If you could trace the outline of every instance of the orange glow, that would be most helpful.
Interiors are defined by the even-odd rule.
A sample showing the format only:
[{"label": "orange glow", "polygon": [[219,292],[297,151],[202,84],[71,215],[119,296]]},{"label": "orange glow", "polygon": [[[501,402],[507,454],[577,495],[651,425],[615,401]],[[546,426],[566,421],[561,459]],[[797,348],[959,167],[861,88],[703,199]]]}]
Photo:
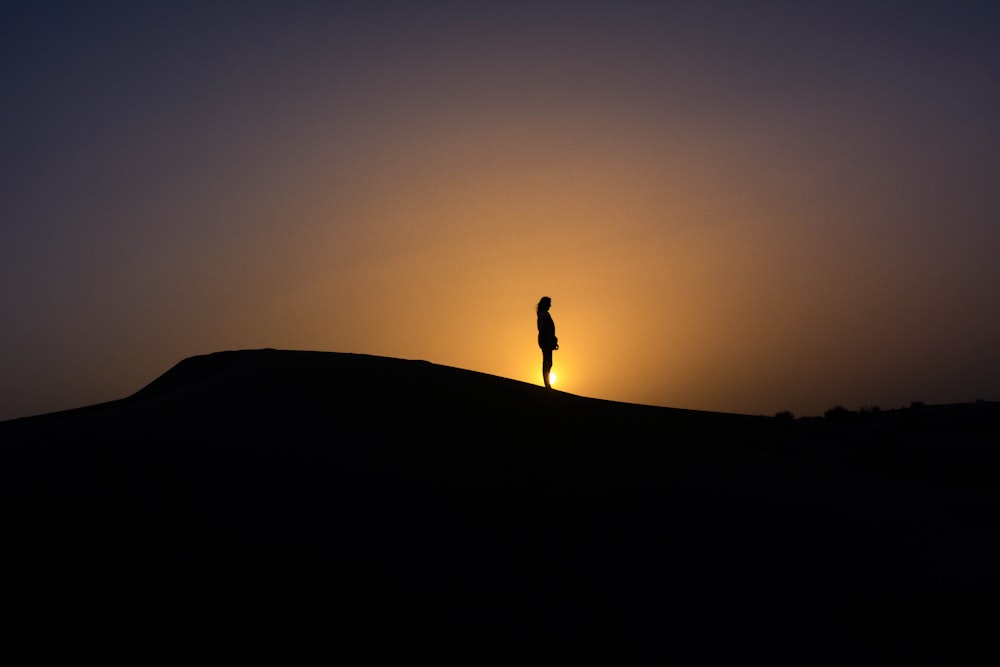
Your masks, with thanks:
[{"label": "orange glow", "polygon": [[[26,32],[52,43],[11,46],[15,105],[5,106],[5,226],[0,244],[0,305],[6,314],[0,363],[0,419],[127,396],[186,356],[228,349],[268,347],[353,352],[419,359],[541,384],[534,307],[541,295],[551,295],[560,348],[553,357],[563,391],[607,399],[728,412],[819,414],[831,406],[996,399],[1000,390],[999,196],[995,187],[997,128],[990,73],[975,40],[951,42],[945,61],[922,40],[888,46],[858,26],[884,25],[833,15],[795,32],[749,8],[721,24],[715,12],[607,4],[607,17],[576,11],[573,16],[478,15],[475,2],[460,21],[416,20],[357,9],[354,26],[334,9],[260,9],[234,26],[225,13],[152,20],[121,43],[93,35],[94,56],[62,74],[42,56],[64,52],[60,38],[87,39],[49,26]],[[876,57],[878,75],[843,51],[844,42]],[[185,44],[185,58],[170,58],[175,44]]]}]

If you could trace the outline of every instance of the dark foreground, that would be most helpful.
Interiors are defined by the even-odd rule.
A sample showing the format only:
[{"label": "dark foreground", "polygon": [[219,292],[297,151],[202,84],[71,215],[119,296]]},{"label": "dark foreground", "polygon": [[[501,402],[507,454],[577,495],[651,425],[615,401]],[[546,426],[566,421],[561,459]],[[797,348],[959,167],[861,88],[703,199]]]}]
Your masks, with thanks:
[{"label": "dark foreground", "polygon": [[313,654],[357,662],[421,659],[468,664],[598,662],[624,664],[751,662],[765,664],[987,664],[1000,654],[994,640],[1000,591],[1000,407],[997,403],[921,407],[835,423],[693,412],[585,399],[491,376],[419,362],[345,354],[262,350],[220,353],[186,360],[129,399],[83,409],[0,423],[0,494],[4,539],[4,636],[33,646],[35,654],[88,647],[149,657],[176,652],[199,657]]}]

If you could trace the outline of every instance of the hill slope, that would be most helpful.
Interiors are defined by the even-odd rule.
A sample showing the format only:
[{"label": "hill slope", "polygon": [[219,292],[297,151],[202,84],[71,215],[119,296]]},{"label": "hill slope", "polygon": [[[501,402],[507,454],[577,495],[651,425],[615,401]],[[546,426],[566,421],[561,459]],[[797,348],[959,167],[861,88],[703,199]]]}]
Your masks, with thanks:
[{"label": "hill slope", "polygon": [[[300,644],[342,655],[350,648],[383,657],[426,653],[463,662],[555,660],[600,655],[628,662],[676,659],[698,662],[753,655],[771,662],[830,664],[955,657],[957,651],[977,651],[986,620],[970,606],[1000,592],[993,566],[1000,554],[994,528],[1000,497],[983,476],[931,474],[936,469],[967,471],[994,455],[995,404],[910,428],[890,418],[876,425],[781,420],[640,406],[582,398],[502,378],[421,362],[349,354],[256,350],[220,353],[187,359],[129,398],[88,408],[0,423],[0,467],[9,572],[20,572],[23,630],[94,633],[108,626],[152,641],[196,637],[254,650],[269,637],[281,652]],[[953,460],[942,454],[952,441],[977,455]],[[913,449],[940,457],[943,466],[914,464]]]}]

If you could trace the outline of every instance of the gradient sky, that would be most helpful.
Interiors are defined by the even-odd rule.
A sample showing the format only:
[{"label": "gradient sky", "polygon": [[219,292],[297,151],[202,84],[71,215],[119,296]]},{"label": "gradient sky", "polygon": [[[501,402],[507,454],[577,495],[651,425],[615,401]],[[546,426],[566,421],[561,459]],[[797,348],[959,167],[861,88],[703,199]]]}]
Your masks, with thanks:
[{"label": "gradient sky", "polygon": [[561,346],[554,359],[559,388],[582,395],[667,406],[757,414],[820,414],[829,407],[1000,400],[1000,4],[989,1],[681,2],[464,2],[5,2],[0,12],[0,420],[87,405],[130,395],[186,356],[230,349],[267,347],[364,353],[425,360],[540,383],[533,305],[549,294]]}]

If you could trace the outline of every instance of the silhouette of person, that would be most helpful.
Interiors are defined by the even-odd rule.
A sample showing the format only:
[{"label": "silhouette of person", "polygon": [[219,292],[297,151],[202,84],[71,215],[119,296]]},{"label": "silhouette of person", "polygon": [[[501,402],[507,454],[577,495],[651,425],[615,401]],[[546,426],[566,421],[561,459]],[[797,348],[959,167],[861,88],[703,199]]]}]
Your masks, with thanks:
[{"label": "silhouette of person", "polygon": [[549,296],[543,296],[536,307],[538,336],[538,343],[543,355],[542,366],[543,380],[546,388],[551,388],[550,373],[553,363],[552,351],[559,349],[558,340],[555,334],[555,326],[550,314],[551,300]]}]

